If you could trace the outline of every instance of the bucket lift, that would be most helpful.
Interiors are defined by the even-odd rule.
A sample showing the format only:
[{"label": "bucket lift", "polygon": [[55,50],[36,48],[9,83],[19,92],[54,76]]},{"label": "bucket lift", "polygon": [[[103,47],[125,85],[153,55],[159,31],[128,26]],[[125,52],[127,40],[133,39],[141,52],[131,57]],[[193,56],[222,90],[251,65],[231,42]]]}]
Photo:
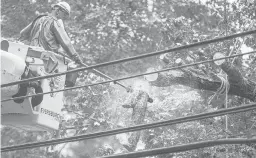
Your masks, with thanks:
[{"label": "bucket lift", "polygon": [[[38,47],[33,47],[19,43],[12,42],[5,40],[1,40],[1,84],[4,84],[21,80],[26,76],[29,71],[36,76],[43,76],[54,73],[67,71],[67,64],[72,61],[62,56]],[[31,97],[18,100],[12,100],[4,102],[1,102],[1,115],[2,125],[11,126],[25,130],[34,131],[49,131],[58,130],[61,116],[61,111],[63,107],[63,92],[58,92],[35,97]],[[23,89],[24,96],[39,93],[52,91],[65,88],[66,75],[63,75],[52,78],[43,79],[39,81],[39,90],[29,87],[25,87],[21,85],[17,85],[1,88],[1,96],[2,100],[14,97]]]}]

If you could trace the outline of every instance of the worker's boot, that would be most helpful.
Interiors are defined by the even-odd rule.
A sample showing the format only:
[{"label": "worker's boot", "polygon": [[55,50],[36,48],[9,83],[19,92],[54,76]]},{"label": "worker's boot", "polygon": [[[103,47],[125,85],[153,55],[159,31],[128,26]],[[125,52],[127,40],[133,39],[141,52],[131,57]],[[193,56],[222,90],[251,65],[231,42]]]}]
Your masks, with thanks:
[{"label": "worker's boot", "polygon": [[[24,96],[28,95],[27,94],[27,92],[28,84],[26,83],[22,84],[20,84],[20,86],[18,91],[19,92],[12,96],[12,98],[14,98]],[[20,98],[22,99],[15,99],[13,100],[14,102],[19,104],[23,103],[25,98]]]},{"label": "worker's boot", "polygon": [[[39,105],[43,100],[43,95],[36,95],[38,96],[33,96],[31,100],[31,103],[33,108]],[[29,85],[29,86],[34,88],[35,90],[35,94],[43,93],[43,91],[39,81],[35,81],[37,82],[31,82]]]}]

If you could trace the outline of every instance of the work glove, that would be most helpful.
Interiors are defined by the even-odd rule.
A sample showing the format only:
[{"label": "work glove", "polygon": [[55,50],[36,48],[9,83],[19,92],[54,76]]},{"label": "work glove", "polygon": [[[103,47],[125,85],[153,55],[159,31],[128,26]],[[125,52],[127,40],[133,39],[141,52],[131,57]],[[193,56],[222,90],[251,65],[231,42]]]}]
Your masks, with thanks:
[{"label": "work glove", "polygon": [[74,62],[81,65],[82,63],[83,65],[83,62],[79,56],[78,54],[74,54],[73,56],[72,54],[72,60],[76,61]]}]

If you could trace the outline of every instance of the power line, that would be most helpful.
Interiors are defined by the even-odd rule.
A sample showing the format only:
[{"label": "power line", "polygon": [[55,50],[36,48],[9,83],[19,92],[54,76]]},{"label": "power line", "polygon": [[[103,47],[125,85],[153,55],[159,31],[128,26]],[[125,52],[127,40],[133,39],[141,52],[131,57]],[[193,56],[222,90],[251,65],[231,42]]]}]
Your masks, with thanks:
[{"label": "power line", "polygon": [[[96,70],[97,69],[92,69],[93,71],[108,79],[112,80],[114,79],[105,74],[100,71]],[[119,82],[115,82],[115,84],[117,84],[122,87],[126,89],[126,91],[129,91],[129,88],[123,84]],[[59,52],[57,53],[59,54],[71,60],[73,60],[69,58],[66,54]],[[85,67],[89,67],[87,64],[83,63],[81,65]]]},{"label": "power line", "polygon": [[166,71],[178,69],[184,68],[197,65],[202,64],[219,60],[231,58],[245,55],[249,54],[256,53],[256,51],[252,51],[250,52],[249,52],[241,54],[237,54],[226,57],[224,57],[216,59],[207,60],[190,64],[188,64],[180,66],[168,68],[152,72],[142,73],[143,74],[134,75],[117,79],[110,80],[96,83],[94,83],[86,85],[72,87],[59,90],[57,90],[49,92],[41,93],[30,95],[18,97],[1,100],[1,102],[12,101],[10,100],[21,99],[42,95],[54,93],[71,90],[81,88],[93,86],[107,83],[114,82],[127,79],[133,78],[146,75],[163,72]]},{"label": "power line", "polygon": [[1,88],[18,84],[26,83],[27,82],[39,80],[58,76],[81,71],[90,69],[95,68],[106,66],[113,64],[115,64],[128,61],[139,59],[149,57],[166,53],[175,51],[179,51],[185,49],[187,49],[199,46],[213,43],[231,39],[238,37],[244,36],[256,33],[256,30],[251,30],[253,31],[249,31],[235,34],[228,36],[226,36],[209,40],[207,40],[188,45],[176,47],[174,48],[161,51],[154,52],[150,53],[122,59],[109,62],[102,63],[87,67],[84,67],[68,71],[54,74],[49,75],[45,76],[41,76],[37,77],[14,82],[3,84],[2,83]]},{"label": "power line", "polygon": [[219,145],[230,144],[245,144],[256,143],[256,138],[250,139],[234,138],[236,139],[226,139],[214,140],[197,142],[183,145],[172,146],[172,147],[159,148],[148,150],[132,152],[123,154],[113,155],[101,157],[99,158],[130,158],[141,157],[152,156],[156,155],[173,153],[180,152],[197,149],[202,148],[215,146]]},{"label": "power line", "polygon": [[171,120],[162,121],[153,123],[147,124],[138,125],[130,127],[122,128],[111,130],[82,135],[59,139],[55,139],[46,141],[31,143],[30,143],[14,146],[5,147],[1,148],[1,151],[4,152],[19,150],[22,150],[32,148],[47,146],[70,142],[83,140],[96,138],[124,133],[131,132],[148,129],[164,126],[177,124],[182,123],[204,119],[208,118],[215,117],[227,114],[232,114],[240,112],[243,112],[255,109],[256,107],[256,103],[252,103],[250,104],[242,105],[238,107],[229,108],[221,110],[214,111],[196,115],[178,118]]},{"label": "power line", "polygon": [[[93,71],[108,79],[112,80],[114,79],[101,72],[95,69],[93,69]],[[123,84],[119,82],[115,82],[115,84],[117,84],[122,87],[126,89],[126,91],[129,91],[129,88]],[[89,66],[83,63],[82,65],[88,67],[89,67]]]}]

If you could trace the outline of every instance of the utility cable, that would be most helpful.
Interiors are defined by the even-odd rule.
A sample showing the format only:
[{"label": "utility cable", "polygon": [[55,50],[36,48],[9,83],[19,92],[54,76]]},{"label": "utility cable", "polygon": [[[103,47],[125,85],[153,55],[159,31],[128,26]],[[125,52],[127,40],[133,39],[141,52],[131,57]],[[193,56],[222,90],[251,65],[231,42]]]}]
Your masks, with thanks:
[{"label": "utility cable", "polygon": [[[128,87],[121,83],[117,81],[113,81],[114,83],[124,88],[128,93],[131,92],[131,88]],[[96,70],[97,69],[92,69],[93,71],[104,77],[108,79],[112,80],[114,79],[105,74],[100,71]],[[64,54],[64,53],[59,52],[57,53],[71,60],[69,57]],[[152,103],[153,101],[153,100],[150,96],[148,99],[148,102]],[[80,64],[85,67],[89,67],[87,64],[83,63]],[[52,91],[51,91],[52,93],[54,92]],[[12,99],[14,100],[13,97]],[[40,95],[42,95],[41,93]]]},{"label": "utility cable", "polygon": [[[104,77],[108,79],[112,80],[114,79],[105,74],[100,71],[96,70],[97,69],[92,69],[93,71]],[[117,84],[126,89],[126,91],[127,91],[131,90],[126,86],[123,84],[119,82],[115,82],[115,84]],[[70,59],[71,60],[68,56],[63,53],[59,52],[57,53],[65,57],[66,58]],[[90,66],[84,63],[81,63],[81,65],[85,67],[89,67]]]},{"label": "utility cable", "polygon": [[6,152],[18,150],[22,150],[32,148],[47,146],[70,142],[77,141],[102,137],[124,133],[131,132],[148,129],[165,126],[168,126],[177,124],[182,123],[199,120],[209,118],[215,117],[228,114],[232,114],[240,112],[243,112],[256,109],[256,103],[252,103],[250,104],[242,105],[238,107],[234,107],[226,109],[219,110],[211,112],[208,112],[200,114],[184,117],[177,118],[175,119],[157,122],[153,123],[137,125],[135,126],[110,130],[99,132],[92,133],[83,135],[70,137],[66,138],[56,139],[46,141],[30,143],[20,145],[4,147],[1,148],[1,152]]},{"label": "utility cable", "polygon": [[122,154],[112,155],[101,157],[99,158],[133,158],[142,157],[159,155],[164,154],[174,153],[187,151],[201,148],[210,147],[219,145],[232,144],[247,144],[256,143],[256,138],[251,139],[235,138],[233,139],[226,139],[214,140],[197,142],[183,145],[172,146],[170,147],[159,148],[148,150],[139,151]]},{"label": "utility cable", "polygon": [[117,81],[129,79],[146,75],[155,74],[153,73],[158,73],[166,71],[179,69],[188,67],[202,64],[206,63],[220,60],[225,59],[231,58],[239,56],[242,56],[248,54],[256,53],[256,51],[252,51],[250,52],[249,52],[241,54],[237,54],[226,57],[219,58],[215,59],[207,60],[190,64],[183,65],[175,67],[168,68],[160,70],[155,71],[153,72],[149,72],[136,75],[132,75],[127,77],[120,78],[107,81],[106,81],[95,83],[90,84],[86,85],[78,86],[62,89],[49,92],[41,93],[30,95],[18,97],[1,100],[1,102],[12,101],[10,100],[21,99],[42,95],[48,94],[65,91],[81,88],[92,86],[109,83],[111,82],[115,82]]},{"label": "utility cable", "polygon": [[154,52],[150,53],[122,59],[109,62],[102,63],[87,67],[84,67],[68,71],[59,73],[53,74],[46,76],[41,76],[33,78],[26,79],[19,81],[3,84],[2,83],[1,88],[14,85],[25,83],[27,82],[40,80],[42,79],[54,77],[64,75],[70,73],[72,73],[90,69],[95,68],[106,66],[113,64],[130,61],[153,56],[162,54],[175,51],[179,51],[185,49],[187,49],[199,46],[213,43],[231,39],[238,37],[244,36],[256,33],[256,30],[251,30],[253,31],[249,31],[235,34],[228,36],[221,37],[209,40],[201,41],[203,42],[198,42],[188,45],[181,46],[165,50]]},{"label": "utility cable", "polygon": [[[112,80],[114,79],[101,72],[95,69],[92,70],[104,77],[108,79]],[[128,93],[130,89],[126,86],[123,84],[119,82],[116,81],[113,83],[117,84],[122,87],[126,89],[126,90]],[[83,63],[82,65],[86,67],[90,67],[89,66]]]}]

